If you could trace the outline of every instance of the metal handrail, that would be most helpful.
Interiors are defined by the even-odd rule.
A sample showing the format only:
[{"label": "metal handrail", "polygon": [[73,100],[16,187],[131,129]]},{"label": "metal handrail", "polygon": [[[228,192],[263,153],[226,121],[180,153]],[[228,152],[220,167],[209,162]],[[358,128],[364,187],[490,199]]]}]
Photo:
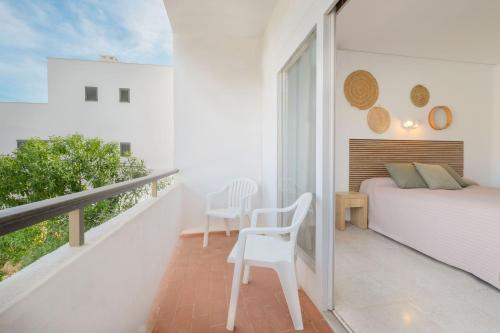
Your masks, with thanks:
[{"label": "metal handrail", "polygon": [[69,212],[70,217],[69,226],[70,246],[79,246],[83,244],[83,208],[89,205],[97,202],[140,187],[152,182],[152,194],[155,198],[157,194],[157,180],[171,176],[179,172],[178,168],[170,171],[156,171],[146,176],[126,181],[71,194],[5,209],[0,211],[0,236],[11,233],[17,230],[22,229],[46,220]]}]

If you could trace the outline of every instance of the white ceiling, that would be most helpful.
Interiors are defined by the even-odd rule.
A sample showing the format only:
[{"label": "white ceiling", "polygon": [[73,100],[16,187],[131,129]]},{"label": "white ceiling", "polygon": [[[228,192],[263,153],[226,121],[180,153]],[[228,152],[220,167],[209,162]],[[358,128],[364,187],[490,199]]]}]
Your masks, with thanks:
[{"label": "white ceiling", "polygon": [[277,1],[275,0],[164,0],[167,11],[174,33],[184,34],[199,33],[217,34],[244,37],[259,37],[263,34],[271,15]]},{"label": "white ceiling", "polygon": [[339,49],[354,50],[379,53],[477,63],[488,64],[500,64],[500,0],[386,0],[382,1],[368,0],[349,0],[340,12],[337,21],[337,41]]}]

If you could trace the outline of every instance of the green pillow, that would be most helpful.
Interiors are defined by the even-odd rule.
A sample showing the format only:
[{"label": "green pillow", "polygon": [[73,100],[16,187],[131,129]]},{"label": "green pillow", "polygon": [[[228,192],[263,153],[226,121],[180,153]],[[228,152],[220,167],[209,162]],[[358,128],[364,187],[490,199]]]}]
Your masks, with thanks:
[{"label": "green pillow", "polygon": [[439,165],[416,163],[414,164],[418,172],[422,177],[427,185],[431,189],[438,189],[453,190],[462,189],[461,185],[446,171],[446,169]]},{"label": "green pillow", "polygon": [[467,187],[473,185],[479,185],[478,183],[470,179],[463,177],[462,180],[462,182],[466,184],[464,187]]},{"label": "green pillow", "polygon": [[390,163],[385,165],[386,169],[399,188],[407,189],[416,188],[426,188],[427,186],[422,178],[417,171],[414,165],[410,163]]},{"label": "green pillow", "polygon": [[460,184],[461,187],[465,187],[469,186],[467,182],[463,180],[463,178],[450,166],[446,164],[442,164],[441,166],[454,178],[456,182]]}]

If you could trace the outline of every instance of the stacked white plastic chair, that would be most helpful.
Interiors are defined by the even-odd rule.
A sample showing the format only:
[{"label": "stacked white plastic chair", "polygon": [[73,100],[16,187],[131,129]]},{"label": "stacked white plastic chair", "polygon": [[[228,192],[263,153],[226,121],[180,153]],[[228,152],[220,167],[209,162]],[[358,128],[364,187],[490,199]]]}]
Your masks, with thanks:
[{"label": "stacked white plastic chair", "polygon": [[[312,199],[312,193],[305,193],[292,205],[286,208],[266,209],[257,209],[252,212],[251,227],[240,230],[239,237],[228,258],[228,262],[235,263],[234,269],[227,324],[226,328],[232,332],[234,328],[238,297],[241,282],[248,283],[250,276],[250,266],[266,267],[274,269],[278,274],[295,330],[303,330],[303,326],[298,293],[298,288],[295,265],[295,253],[298,231],[306,216],[310,207]],[[263,214],[271,214],[286,213],[294,211],[290,227],[257,227],[258,215]],[[289,234],[288,240],[278,236]],[[243,279],[241,275],[244,267]]]},{"label": "stacked white plastic chair", "polygon": [[[210,218],[220,218],[224,219],[226,231],[226,235],[230,236],[229,219],[239,218],[239,228],[242,229],[244,225],[244,218],[250,214],[252,206],[252,197],[258,192],[258,186],[256,182],[250,179],[242,178],[233,180],[221,190],[207,195],[206,222],[203,243],[204,248],[208,245]],[[225,202],[224,206],[220,208],[214,208],[214,201],[220,196],[225,196],[224,200]]]}]

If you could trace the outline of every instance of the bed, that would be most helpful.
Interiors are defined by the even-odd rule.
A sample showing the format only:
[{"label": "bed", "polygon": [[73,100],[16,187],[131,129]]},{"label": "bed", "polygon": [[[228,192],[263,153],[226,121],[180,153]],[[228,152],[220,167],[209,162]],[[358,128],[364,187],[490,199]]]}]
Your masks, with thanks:
[{"label": "bed", "polygon": [[500,289],[500,189],[480,186],[472,186],[459,190],[400,189],[386,172],[384,164],[398,162],[418,162],[450,165],[463,176],[463,141],[388,140],[351,139],[349,143],[350,162],[349,167],[349,186],[351,191],[360,191],[368,194],[368,222],[369,228],[394,240],[417,250],[431,257],[470,273]]},{"label": "bed", "polygon": [[420,189],[399,189],[391,178],[371,178],[363,181],[360,190],[368,194],[369,200],[369,228],[438,260],[468,272],[500,289],[500,189],[477,186],[471,186],[457,191]]}]

